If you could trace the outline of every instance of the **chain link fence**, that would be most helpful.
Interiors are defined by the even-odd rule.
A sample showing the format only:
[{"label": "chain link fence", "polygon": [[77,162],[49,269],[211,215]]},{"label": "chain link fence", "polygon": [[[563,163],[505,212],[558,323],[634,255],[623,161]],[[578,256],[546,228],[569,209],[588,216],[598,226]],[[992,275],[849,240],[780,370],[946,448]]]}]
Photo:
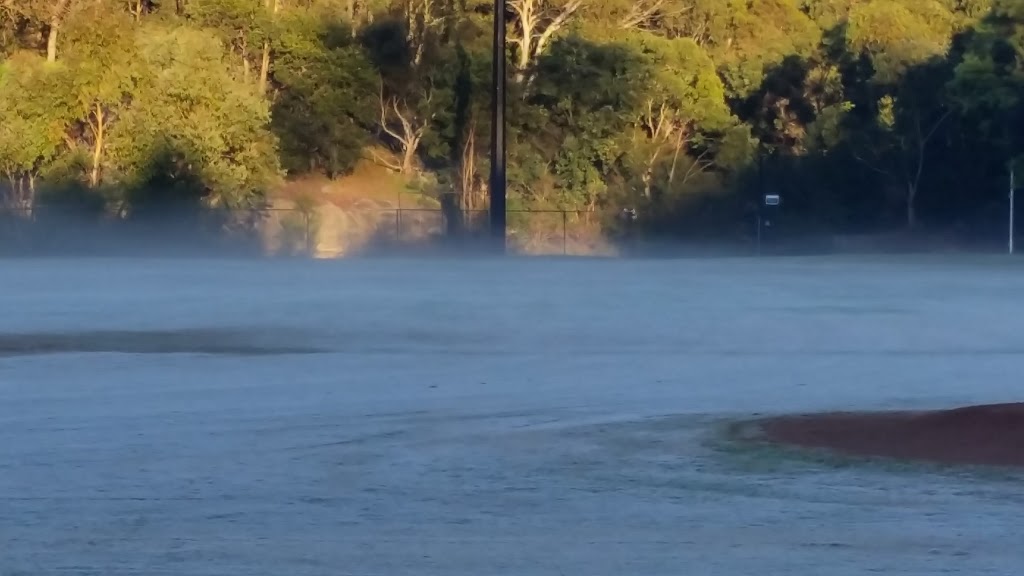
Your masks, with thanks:
[{"label": "chain link fence", "polygon": [[[7,255],[59,254],[109,254],[256,255],[331,258],[365,254],[482,248],[489,245],[490,229],[487,211],[456,211],[426,208],[341,209],[336,207],[236,209],[231,210],[165,209],[123,215],[84,207],[59,205],[0,209],[0,253]],[[562,210],[508,211],[508,252],[527,255],[587,255],[609,253],[613,249],[603,235],[598,216],[592,212]]]}]

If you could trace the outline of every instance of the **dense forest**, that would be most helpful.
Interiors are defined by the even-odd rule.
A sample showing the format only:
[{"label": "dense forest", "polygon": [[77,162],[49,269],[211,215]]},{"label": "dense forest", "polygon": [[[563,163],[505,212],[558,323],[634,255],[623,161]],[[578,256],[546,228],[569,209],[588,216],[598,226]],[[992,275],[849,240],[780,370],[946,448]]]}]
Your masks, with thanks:
[{"label": "dense forest", "polygon": [[[609,214],[634,206],[651,234],[694,235],[733,234],[747,225],[761,192],[782,194],[787,221],[809,231],[943,230],[994,238],[1004,236],[1008,167],[1024,150],[1024,0],[508,0],[509,126],[509,208],[567,209]],[[423,195],[454,198],[464,209],[486,209],[492,5],[491,0],[0,0],[0,191],[5,206],[21,208],[67,201],[122,215],[160,199],[229,207],[260,206],[285,181],[312,175],[343,179],[359,162],[375,162],[409,179]]]}]

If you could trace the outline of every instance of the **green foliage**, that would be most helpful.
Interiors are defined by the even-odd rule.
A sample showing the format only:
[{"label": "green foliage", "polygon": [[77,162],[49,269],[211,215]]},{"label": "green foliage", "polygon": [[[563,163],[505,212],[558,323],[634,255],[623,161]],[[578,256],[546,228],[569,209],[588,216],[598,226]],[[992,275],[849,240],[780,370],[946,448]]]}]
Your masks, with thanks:
[{"label": "green foliage", "polygon": [[[744,209],[764,186],[786,194],[789,218],[833,229],[869,229],[915,223],[958,224],[990,211],[1002,165],[1024,153],[1024,0],[556,0],[510,0],[508,135],[511,206],[615,211],[634,205],[663,233],[741,229],[750,215]],[[206,206],[249,206],[260,203],[282,178],[316,173],[341,178],[362,161],[374,160],[445,198],[458,194],[462,208],[486,209],[491,55],[490,2],[423,0],[86,0],[0,0],[0,166],[3,202],[30,206],[46,189],[73,189],[117,213],[178,202]]]},{"label": "green foliage", "polygon": [[[0,168],[9,183],[7,202],[17,204],[31,204],[36,177],[54,161],[64,141],[67,118],[66,108],[61,100],[64,81],[61,71],[48,68],[41,57],[28,54],[19,54],[0,64]],[[26,94],[34,94],[33,98],[26,98]]]},{"label": "green foliage", "polygon": [[747,7],[738,6],[735,12],[730,13],[729,25],[724,33],[724,37],[712,51],[720,65],[722,77],[732,97],[746,97],[757,90],[766,72],[788,57],[804,57],[810,55],[821,41],[821,30],[799,8],[795,0],[765,0],[760,2],[741,3]]},{"label": "green foliage", "polygon": [[1018,105],[1024,86],[1024,64],[1021,57],[1024,46],[1024,2],[1013,0],[998,0],[991,14],[981,22],[972,35],[967,50],[957,68],[953,89],[957,103],[967,109],[1009,110]]},{"label": "green foliage", "polygon": [[121,117],[112,136],[112,151],[117,169],[126,183],[141,184],[157,176],[153,171],[167,167],[150,162],[153,157],[164,158],[170,153],[178,163],[200,178],[211,203],[233,205],[244,204],[260,197],[278,176],[275,140],[267,129],[270,120],[268,103],[247,84],[233,77],[219,42],[203,31],[181,27],[139,31],[135,59],[144,73],[134,93],[132,104]]},{"label": "green foliage", "polygon": [[526,102],[537,110],[536,129],[531,139],[534,146],[544,156],[552,159],[549,169],[558,182],[555,197],[546,197],[546,201],[569,206],[592,205],[606,187],[605,178],[612,172],[623,151],[618,139],[634,120],[642,102],[651,74],[641,55],[627,46],[594,44],[577,36],[556,43],[538,62],[534,86]]},{"label": "green foliage", "polygon": [[261,42],[271,35],[271,23],[270,14],[262,2],[250,0],[189,0],[185,5],[185,17],[200,26],[215,32],[221,40],[243,59],[243,65],[252,66],[252,60],[260,48]]},{"label": "green foliage", "polygon": [[1018,157],[1024,148],[1024,135],[1020,134],[1024,122],[1024,11],[1024,2],[1017,0],[996,0],[994,8],[980,23],[969,37],[949,85],[950,99],[959,112],[975,126],[975,130],[997,149],[999,157],[1006,159]]},{"label": "green foliage", "polygon": [[377,91],[376,75],[366,55],[354,41],[349,27],[329,19],[319,12],[311,10],[295,11],[282,16],[274,46],[274,76],[277,86],[277,95],[273,101],[272,126],[281,143],[282,164],[292,173],[320,170],[332,176],[344,174],[353,168],[369,140],[370,119],[376,111],[374,99]]},{"label": "green foliage", "polygon": [[952,15],[936,3],[928,0],[914,0],[912,9],[898,2],[874,0],[851,8],[847,33],[851,48],[870,57],[878,82],[896,83],[906,70],[931,58],[945,56],[952,29]]}]

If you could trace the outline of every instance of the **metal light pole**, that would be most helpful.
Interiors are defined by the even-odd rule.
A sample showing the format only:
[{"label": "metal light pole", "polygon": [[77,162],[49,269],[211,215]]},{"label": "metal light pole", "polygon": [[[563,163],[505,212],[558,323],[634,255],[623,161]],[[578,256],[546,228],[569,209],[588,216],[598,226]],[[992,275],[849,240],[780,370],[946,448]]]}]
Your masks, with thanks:
[{"label": "metal light pole", "polygon": [[505,129],[506,91],[506,0],[494,0],[492,87],[491,157],[489,218],[490,222],[490,230],[496,249],[501,253],[505,253],[507,228],[506,213],[506,133]]},{"label": "metal light pole", "polygon": [[1014,220],[1015,204],[1015,170],[1012,162],[1011,161],[1010,170],[1009,210],[1008,243],[1008,253],[1012,256],[1014,253],[1014,244],[1015,224]]}]

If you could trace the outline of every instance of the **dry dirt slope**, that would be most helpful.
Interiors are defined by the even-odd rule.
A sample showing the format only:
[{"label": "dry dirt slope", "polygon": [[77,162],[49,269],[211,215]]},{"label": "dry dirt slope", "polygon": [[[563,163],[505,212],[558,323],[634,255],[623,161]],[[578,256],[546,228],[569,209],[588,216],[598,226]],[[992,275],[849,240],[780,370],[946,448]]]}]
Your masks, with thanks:
[{"label": "dry dirt slope", "polygon": [[342,179],[310,178],[290,181],[274,194],[271,203],[272,211],[263,230],[264,243],[268,251],[276,254],[310,252],[318,258],[343,257],[395,242],[424,242],[442,232],[438,201],[413,190],[406,180],[375,166],[363,165],[353,174]]},{"label": "dry dirt slope", "polygon": [[[323,178],[307,178],[289,181],[273,195],[271,215],[264,224],[263,237],[265,248],[271,254],[310,254],[319,258],[338,258],[394,246],[425,246],[444,232],[444,224],[438,199],[418,191],[424,187],[371,163],[363,163],[350,175],[334,180]],[[597,217],[539,211],[535,213],[520,213],[510,217],[510,242],[514,251],[529,254],[608,255],[614,251],[603,236]]]}]

